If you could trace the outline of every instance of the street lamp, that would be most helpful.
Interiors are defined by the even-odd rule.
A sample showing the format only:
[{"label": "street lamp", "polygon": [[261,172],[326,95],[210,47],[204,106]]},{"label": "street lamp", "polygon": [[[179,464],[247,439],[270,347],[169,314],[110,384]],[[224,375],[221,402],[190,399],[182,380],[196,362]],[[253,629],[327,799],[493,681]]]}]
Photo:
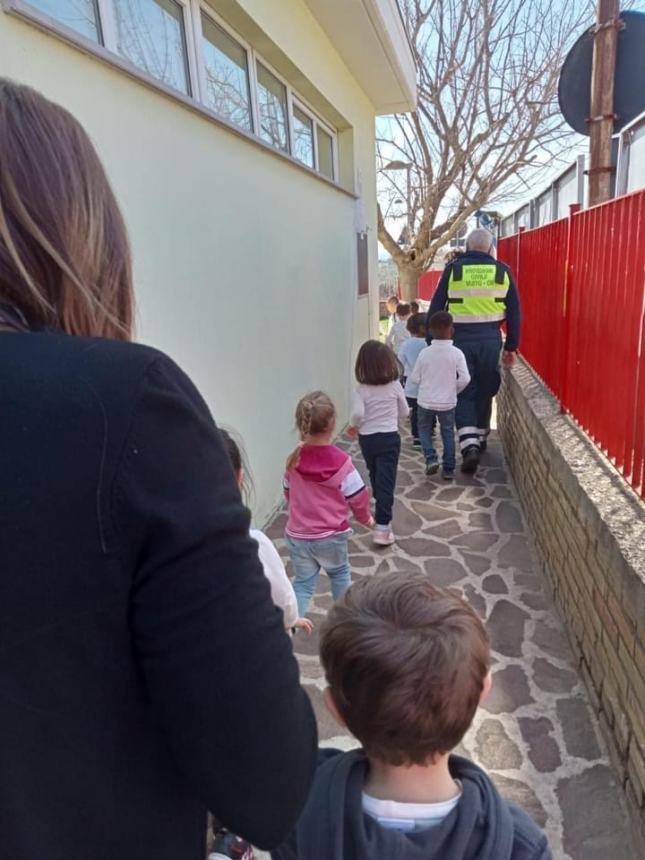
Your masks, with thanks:
[{"label": "street lamp", "polygon": [[407,232],[408,244],[411,240],[413,227],[412,220],[411,193],[411,171],[413,167],[412,163],[399,160],[394,160],[385,165],[382,169],[384,171],[395,171],[406,170],[406,176],[407,220]]}]

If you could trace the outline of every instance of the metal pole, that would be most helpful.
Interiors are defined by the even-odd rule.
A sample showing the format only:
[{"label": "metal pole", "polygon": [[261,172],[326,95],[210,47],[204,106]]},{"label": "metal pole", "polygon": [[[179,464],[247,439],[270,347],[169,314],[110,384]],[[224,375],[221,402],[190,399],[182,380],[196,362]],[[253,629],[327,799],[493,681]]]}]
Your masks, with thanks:
[{"label": "metal pole", "polygon": [[585,160],[584,154],[577,157],[576,164],[576,182],[577,184],[576,201],[581,207],[584,205],[584,182]]},{"label": "metal pole", "polygon": [[569,382],[570,374],[569,365],[571,358],[572,321],[571,316],[571,277],[573,262],[573,218],[582,208],[580,203],[569,204],[569,211],[567,227],[567,243],[565,264],[564,283],[561,312],[563,320],[562,335],[562,364],[561,387],[557,394],[560,406],[560,413],[566,414],[569,397]]},{"label": "metal pole", "polygon": [[619,0],[598,0],[597,19],[594,36],[590,116],[588,120],[590,128],[589,202],[590,207],[610,199],[610,181],[612,169],[611,144],[614,122],[614,85],[618,32],[622,25],[619,16]]},{"label": "metal pole", "polygon": [[407,182],[406,195],[407,193],[407,219],[408,227],[407,244],[411,246],[412,240],[412,232],[413,226],[412,221],[413,219],[411,195],[411,174],[412,164],[408,164],[406,172]]}]

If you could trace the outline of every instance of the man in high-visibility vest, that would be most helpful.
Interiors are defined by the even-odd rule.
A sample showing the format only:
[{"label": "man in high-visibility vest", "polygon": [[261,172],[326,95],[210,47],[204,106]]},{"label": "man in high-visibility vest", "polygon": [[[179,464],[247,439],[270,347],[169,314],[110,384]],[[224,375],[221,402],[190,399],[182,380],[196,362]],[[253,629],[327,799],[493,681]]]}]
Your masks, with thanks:
[{"label": "man in high-visibility vest", "polygon": [[519,297],[510,268],[494,259],[494,236],[486,229],[474,229],[466,240],[466,251],[447,265],[432,299],[427,320],[436,312],[446,310],[452,314],[454,322],[454,344],[464,352],[472,381],[459,395],[456,410],[456,423],[462,458],[462,471],[471,474],[476,471],[489,434],[493,399],[499,389],[501,380],[499,367],[502,348],[501,325],[506,320],[507,333],[502,355],[504,366],[513,366],[519,344],[521,322]]}]

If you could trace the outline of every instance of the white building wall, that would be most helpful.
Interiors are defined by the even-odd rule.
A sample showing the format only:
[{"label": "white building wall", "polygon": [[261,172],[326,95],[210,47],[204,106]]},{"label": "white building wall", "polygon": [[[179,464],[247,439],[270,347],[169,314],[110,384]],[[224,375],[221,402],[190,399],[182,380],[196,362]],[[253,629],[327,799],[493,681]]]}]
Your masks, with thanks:
[{"label": "white building wall", "polygon": [[[354,151],[353,163],[341,165],[346,177],[360,171],[365,199],[359,208],[352,196],[319,180],[158,91],[18,19],[0,12],[0,74],[28,83],[71,110],[89,131],[109,172],[131,234],[135,264],[140,340],[167,351],[193,377],[219,422],[238,431],[246,443],[255,484],[255,516],[260,525],[279,499],[283,461],[295,442],[293,414],[298,397],[313,388],[325,388],[338,404],[340,426],[346,418],[353,356],[377,319],[374,117],[372,107],[301,0],[249,0],[242,5],[348,122]],[[357,299],[356,247],[357,216],[370,230],[370,298]]]},{"label": "white building wall", "polygon": [[635,191],[645,187],[645,121],[640,127],[635,128],[630,142],[628,180],[626,190],[628,192]]}]

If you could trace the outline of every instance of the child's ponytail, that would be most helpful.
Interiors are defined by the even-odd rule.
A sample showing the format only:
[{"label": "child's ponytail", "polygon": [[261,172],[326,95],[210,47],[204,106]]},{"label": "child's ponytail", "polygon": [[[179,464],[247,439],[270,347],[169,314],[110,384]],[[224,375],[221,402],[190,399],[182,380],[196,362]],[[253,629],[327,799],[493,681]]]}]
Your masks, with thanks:
[{"label": "child's ponytail", "polygon": [[286,464],[287,471],[297,467],[299,463],[302,447],[309,435],[317,435],[328,431],[334,420],[336,415],[334,404],[328,396],[323,391],[314,391],[301,399],[297,406],[295,416],[296,429],[300,432],[301,441],[288,458]]}]

